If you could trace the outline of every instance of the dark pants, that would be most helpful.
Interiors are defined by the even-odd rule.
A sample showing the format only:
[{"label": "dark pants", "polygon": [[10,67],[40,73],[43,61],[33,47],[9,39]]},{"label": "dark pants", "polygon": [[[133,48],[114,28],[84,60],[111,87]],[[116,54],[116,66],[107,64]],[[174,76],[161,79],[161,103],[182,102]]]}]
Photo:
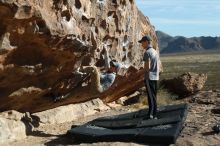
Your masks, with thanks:
[{"label": "dark pants", "polygon": [[148,103],[149,107],[148,116],[151,116],[156,117],[157,111],[157,96],[156,98],[157,94],[157,81],[155,80],[145,80],[145,86],[147,91]]}]

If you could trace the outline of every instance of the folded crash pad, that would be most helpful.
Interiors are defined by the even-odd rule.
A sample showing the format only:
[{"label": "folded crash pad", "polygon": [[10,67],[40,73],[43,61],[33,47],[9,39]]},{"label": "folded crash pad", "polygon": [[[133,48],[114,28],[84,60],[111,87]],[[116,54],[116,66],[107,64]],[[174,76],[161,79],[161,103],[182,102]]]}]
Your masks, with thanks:
[{"label": "folded crash pad", "polygon": [[83,125],[73,128],[68,131],[68,135],[72,137],[79,142],[87,142],[110,141],[114,141],[135,142],[157,144],[170,144],[175,143],[177,138],[183,127],[184,122],[186,118],[188,109],[187,104],[180,104],[178,105],[172,105],[160,107],[158,109],[158,119],[153,119],[145,120],[144,117],[146,116],[148,109],[144,109],[134,112],[124,114],[120,115],[112,116],[98,118]]}]

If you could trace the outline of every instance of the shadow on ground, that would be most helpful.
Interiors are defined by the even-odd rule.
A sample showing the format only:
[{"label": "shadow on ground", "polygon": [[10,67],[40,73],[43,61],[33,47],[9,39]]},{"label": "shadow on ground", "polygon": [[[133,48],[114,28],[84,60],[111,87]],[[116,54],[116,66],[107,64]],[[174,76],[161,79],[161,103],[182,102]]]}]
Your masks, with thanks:
[{"label": "shadow on ground", "polygon": [[45,133],[42,131],[34,131],[29,135],[33,136],[42,137],[51,137],[58,136],[60,135],[49,134]]},{"label": "shadow on ground", "polygon": [[213,131],[208,131],[210,132],[206,132],[202,133],[203,136],[207,136],[217,134]]},{"label": "shadow on ground", "polygon": [[[81,142],[76,140],[72,137],[71,137],[66,134],[62,135],[57,136],[57,138],[43,144],[46,146],[62,145],[78,145],[82,144],[93,145],[101,145],[99,146],[103,145],[104,142],[105,144],[105,141],[100,141],[100,144],[97,144],[97,142],[92,143],[91,141],[91,143],[85,142]],[[107,143],[112,143],[113,146],[115,142],[122,142],[121,146],[122,145],[127,145],[125,144],[127,143],[123,144],[123,141],[117,141],[113,142],[106,142]],[[167,146],[165,145],[156,145],[148,144],[148,145],[149,146]],[[136,143],[134,144],[146,145],[147,145],[147,144]]]}]

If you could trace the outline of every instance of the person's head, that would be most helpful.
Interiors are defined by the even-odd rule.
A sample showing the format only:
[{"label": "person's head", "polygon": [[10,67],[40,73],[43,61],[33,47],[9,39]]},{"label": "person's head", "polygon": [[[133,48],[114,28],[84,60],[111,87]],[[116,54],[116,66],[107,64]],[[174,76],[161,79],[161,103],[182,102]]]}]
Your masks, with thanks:
[{"label": "person's head", "polygon": [[109,71],[111,72],[115,72],[116,73],[120,70],[121,66],[116,60],[112,60],[111,62],[110,60],[110,67]]},{"label": "person's head", "polygon": [[150,36],[146,35],[147,36],[143,36],[141,40],[137,41],[140,43],[141,43],[143,49],[145,49],[150,45],[152,40]]}]

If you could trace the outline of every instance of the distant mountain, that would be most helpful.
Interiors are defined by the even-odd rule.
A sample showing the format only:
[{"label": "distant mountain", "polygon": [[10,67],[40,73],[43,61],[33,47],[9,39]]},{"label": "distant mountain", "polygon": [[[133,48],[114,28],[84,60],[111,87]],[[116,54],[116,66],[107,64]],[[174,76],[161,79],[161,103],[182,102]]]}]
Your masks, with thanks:
[{"label": "distant mountain", "polygon": [[157,36],[158,38],[160,50],[161,53],[177,53],[195,51],[201,51],[216,50],[220,50],[220,37],[194,37],[188,38],[181,36],[177,36],[173,37],[165,33],[160,31],[156,31]]}]

